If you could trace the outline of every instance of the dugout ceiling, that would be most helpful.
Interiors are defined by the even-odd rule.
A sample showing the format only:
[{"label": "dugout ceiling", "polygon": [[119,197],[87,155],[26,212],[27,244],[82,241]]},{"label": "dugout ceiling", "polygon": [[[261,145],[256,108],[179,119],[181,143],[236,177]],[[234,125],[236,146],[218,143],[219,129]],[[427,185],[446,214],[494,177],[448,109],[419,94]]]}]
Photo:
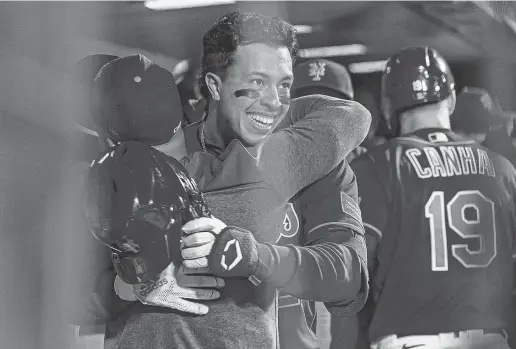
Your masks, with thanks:
[{"label": "dugout ceiling", "polygon": [[[384,59],[393,52],[407,45],[427,45],[436,48],[452,63],[485,61],[516,62],[516,29],[510,29],[510,22],[503,18],[503,14],[513,14],[511,6],[499,6],[494,10],[482,3],[467,1],[429,2],[304,1],[270,2],[241,2],[231,5],[169,11],[156,11],[148,9],[140,2],[35,2],[0,2],[0,51],[10,56],[0,64],[0,108],[29,119],[52,123],[59,119],[53,114],[67,114],[53,106],[58,89],[54,87],[55,93],[45,92],[45,81],[56,84],[60,74],[65,74],[79,58],[92,53],[107,53],[125,55],[141,52],[169,70],[173,69],[180,60],[188,59],[193,67],[198,64],[202,35],[218,17],[232,10],[254,11],[279,16],[296,25],[313,25],[314,33],[300,35],[301,48],[329,45],[364,44],[369,51],[364,55],[333,58],[344,64],[360,61]],[[23,88],[33,80],[38,80],[38,76],[47,76],[33,88]],[[16,94],[12,88],[14,78],[25,75],[16,85]],[[30,66],[30,76],[24,66]],[[20,102],[12,102],[15,96]]]},{"label": "dugout ceiling", "polygon": [[6,2],[0,3],[0,35],[4,47],[10,47],[51,64],[66,62],[60,55],[75,56],[65,51],[72,49],[82,54],[81,48],[70,44],[66,37],[80,36],[82,40],[98,41],[112,43],[114,52],[122,47],[136,50],[140,49],[178,60],[198,58],[202,35],[218,17],[231,10],[255,11],[272,15],[278,15],[294,24],[315,25],[314,33],[300,35],[301,47],[358,43],[367,45],[369,54],[363,57],[351,57],[352,61],[386,56],[404,46],[417,44],[433,46],[451,60],[469,60],[482,57],[496,57],[506,60],[516,60],[516,36],[506,23],[498,20],[472,1],[421,2],[320,1],[252,2],[237,2],[237,4],[168,11],[156,11],[145,8],[142,2]]}]

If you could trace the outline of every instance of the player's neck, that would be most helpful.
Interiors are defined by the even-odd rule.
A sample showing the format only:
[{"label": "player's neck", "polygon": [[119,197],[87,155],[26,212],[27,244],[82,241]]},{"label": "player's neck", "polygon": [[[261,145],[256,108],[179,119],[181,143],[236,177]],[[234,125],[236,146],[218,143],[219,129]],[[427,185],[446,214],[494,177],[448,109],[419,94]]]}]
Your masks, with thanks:
[{"label": "player's neck", "polygon": [[403,116],[401,127],[401,133],[402,135],[411,133],[423,129],[437,128],[450,130],[451,128],[449,116],[447,113],[441,112],[443,113],[434,113],[430,115],[426,113],[415,113]]},{"label": "player's neck", "polygon": [[204,136],[206,147],[210,149],[211,151],[215,151],[216,153],[221,152],[225,149],[231,140],[226,134],[229,128],[226,124],[225,120],[221,117],[218,112],[217,104],[212,101],[209,104],[208,113],[206,117],[204,131]]}]

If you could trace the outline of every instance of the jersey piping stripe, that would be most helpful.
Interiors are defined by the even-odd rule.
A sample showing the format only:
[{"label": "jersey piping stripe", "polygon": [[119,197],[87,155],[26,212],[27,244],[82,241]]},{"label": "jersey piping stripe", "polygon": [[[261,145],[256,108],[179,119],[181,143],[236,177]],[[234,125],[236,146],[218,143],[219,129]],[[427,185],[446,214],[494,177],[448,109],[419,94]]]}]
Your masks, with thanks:
[{"label": "jersey piping stripe", "polygon": [[308,235],[314,231],[315,230],[328,225],[334,225],[352,229],[356,231],[361,232],[364,230],[356,225],[354,225],[349,223],[335,222],[325,222],[327,223],[320,224],[312,228],[307,234]]},{"label": "jersey piping stripe", "polygon": [[377,234],[380,239],[381,239],[383,235],[381,231],[379,229],[372,225],[368,223],[364,222],[363,224],[365,228],[369,228],[372,231]]}]

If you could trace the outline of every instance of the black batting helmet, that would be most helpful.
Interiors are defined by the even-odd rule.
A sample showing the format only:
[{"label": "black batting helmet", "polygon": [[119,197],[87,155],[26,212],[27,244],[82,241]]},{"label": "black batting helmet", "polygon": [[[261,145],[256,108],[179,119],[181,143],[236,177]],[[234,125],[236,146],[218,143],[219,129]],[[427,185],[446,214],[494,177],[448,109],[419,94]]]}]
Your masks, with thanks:
[{"label": "black batting helmet", "polygon": [[455,88],[454,78],[446,61],[436,50],[426,47],[410,47],[400,51],[389,58],[382,76],[382,84],[381,89],[382,99],[381,103],[384,117],[392,135],[397,135],[400,113],[427,104],[436,103],[448,98],[453,92]]},{"label": "black batting helmet", "polygon": [[146,282],[155,278],[171,263],[181,263],[180,244],[183,223],[199,217],[209,217],[210,213],[195,182],[188,174],[185,168],[176,160],[143,143],[130,141],[121,143],[100,156],[91,164],[87,179],[85,213],[90,230],[99,241],[111,249],[115,271],[124,282],[131,284]]}]

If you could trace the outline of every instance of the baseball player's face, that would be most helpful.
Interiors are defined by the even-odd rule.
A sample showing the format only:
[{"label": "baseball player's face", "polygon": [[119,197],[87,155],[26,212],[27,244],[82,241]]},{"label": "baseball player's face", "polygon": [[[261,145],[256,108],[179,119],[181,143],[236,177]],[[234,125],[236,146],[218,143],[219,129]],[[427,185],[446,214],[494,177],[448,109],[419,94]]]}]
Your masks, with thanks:
[{"label": "baseball player's face", "polygon": [[292,61],[289,51],[286,47],[276,47],[258,43],[238,47],[236,51],[236,57],[232,66],[228,68],[225,77],[220,86],[220,100],[218,108],[218,112],[225,120],[234,137],[242,141],[245,145],[250,146],[257,144],[272,128],[276,121],[283,117],[288,110],[290,102],[290,88],[293,82]]}]

